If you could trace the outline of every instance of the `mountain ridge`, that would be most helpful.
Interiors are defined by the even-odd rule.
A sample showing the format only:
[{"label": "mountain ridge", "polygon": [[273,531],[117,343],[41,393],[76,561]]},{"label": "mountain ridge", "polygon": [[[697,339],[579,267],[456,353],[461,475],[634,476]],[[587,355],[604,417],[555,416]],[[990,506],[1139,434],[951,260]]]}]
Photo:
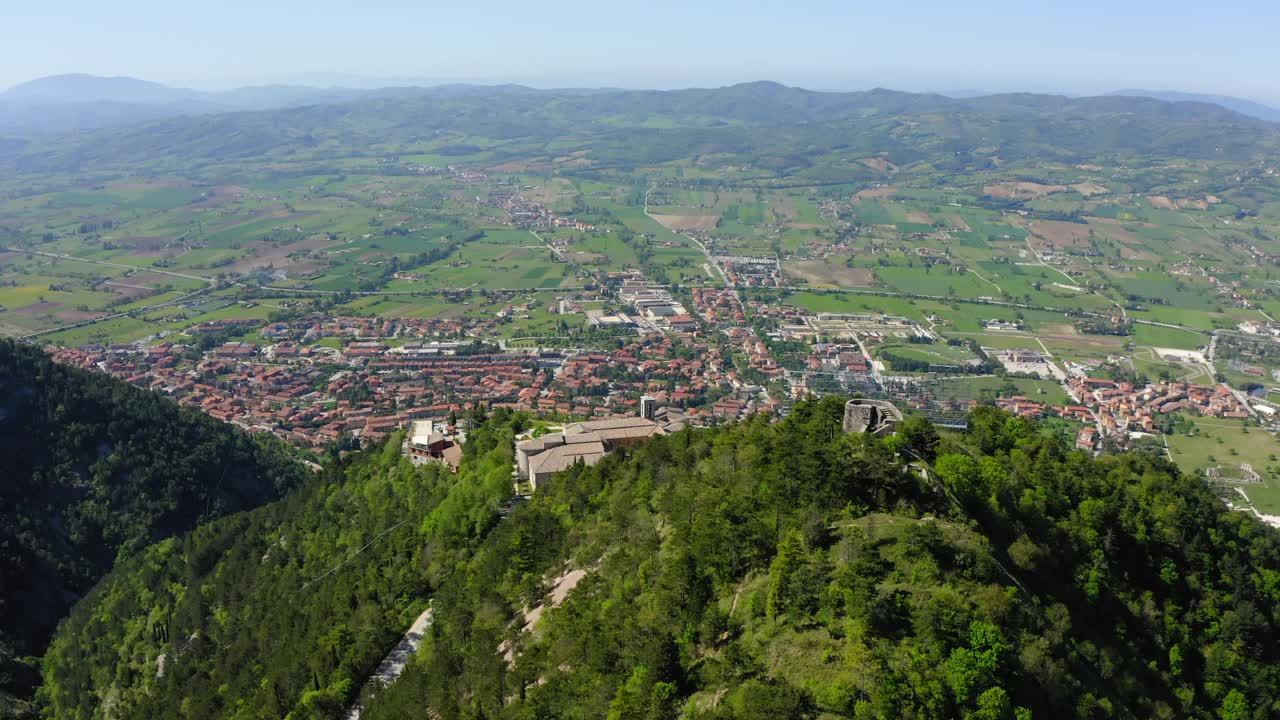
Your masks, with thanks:
[{"label": "mountain ridge", "polygon": [[41,135],[124,126],[176,117],[347,103],[364,99],[426,95],[456,96],[495,95],[544,97],[548,96],[684,98],[703,101],[731,96],[741,101],[767,99],[809,107],[834,108],[860,97],[881,99],[894,107],[932,105],[936,109],[976,107],[995,98],[1054,98],[1075,103],[1111,97],[1142,97],[1173,103],[1208,104],[1260,120],[1280,123],[1280,111],[1252,101],[1227,96],[1129,90],[1085,97],[1023,92],[987,93],[955,97],[933,92],[905,92],[878,87],[860,91],[820,91],[763,80],[714,87],[667,90],[628,90],[612,88],[537,88],[516,84],[445,83],[434,85],[389,85],[377,88],[326,87],[283,83],[246,86],[217,91],[200,91],[124,76],[108,77],[74,73],[32,79],[0,92],[0,134]]},{"label": "mountain ridge", "polygon": [[1270,122],[1280,123],[1280,109],[1264,103],[1244,98],[1215,94],[1194,93],[1177,91],[1158,91],[1139,89],[1123,89],[1107,94],[1115,96],[1142,96],[1172,102],[1197,102],[1215,104],[1236,112]]},{"label": "mountain ridge", "polygon": [[[159,171],[172,171],[248,156],[299,158],[299,152],[333,158],[385,152],[442,133],[488,133],[492,138],[544,144],[571,137],[601,165],[660,162],[689,153],[732,153],[797,166],[816,154],[858,146],[868,154],[892,150],[908,162],[941,152],[953,157],[984,148],[1005,158],[1051,157],[1080,163],[1097,158],[1153,155],[1240,160],[1259,158],[1280,142],[1280,127],[1215,105],[1129,97],[1070,98],[1066,96],[1017,93],[965,99],[880,89],[845,93],[817,92],[766,81],[725,87],[662,91],[582,91],[542,90],[517,86],[446,86],[438,88],[388,88],[342,102],[155,118],[146,123],[36,137],[0,144],[0,166],[11,172],[115,172],[144,161]],[[762,128],[788,128],[786,133],[751,132]]]}]

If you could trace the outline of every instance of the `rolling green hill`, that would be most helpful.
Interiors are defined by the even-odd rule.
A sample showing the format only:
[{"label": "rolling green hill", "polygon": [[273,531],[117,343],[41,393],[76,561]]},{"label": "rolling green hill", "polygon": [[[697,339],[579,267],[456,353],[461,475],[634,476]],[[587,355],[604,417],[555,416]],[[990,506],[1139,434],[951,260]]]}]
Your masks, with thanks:
[{"label": "rolling green hill", "polygon": [[172,118],[139,125],[42,139],[11,148],[0,147],[0,168],[22,173],[109,172],[131,165],[169,171],[256,156],[291,160],[359,156],[432,139],[440,133],[453,132],[495,139],[527,153],[530,145],[563,150],[563,142],[592,150],[592,157],[604,165],[631,165],[697,154],[780,155],[791,168],[838,149],[886,152],[898,164],[923,155],[971,153],[985,146],[1006,160],[1034,157],[1081,160],[1112,156],[1168,155],[1237,161],[1260,157],[1277,145],[1278,126],[1205,103],[1170,103],[1148,98],[1110,97],[1075,99],[1049,95],[1013,94],[963,100],[883,90],[828,94],[763,82],[723,88],[670,91],[540,91],[514,87],[445,88],[377,94],[353,102],[264,111]]}]

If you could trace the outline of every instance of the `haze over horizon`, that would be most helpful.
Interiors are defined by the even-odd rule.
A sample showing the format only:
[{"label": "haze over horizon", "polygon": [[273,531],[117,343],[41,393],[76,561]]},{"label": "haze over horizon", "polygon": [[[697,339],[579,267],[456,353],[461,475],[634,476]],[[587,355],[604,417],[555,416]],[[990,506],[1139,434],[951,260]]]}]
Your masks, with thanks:
[{"label": "haze over horizon", "polygon": [[1279,68],[1268,35],[1280,10],[1256,0],[1239,0],[1210,8],[1144,1],[1120,5],[1084,0],[1069,7],[1024,5],[1000,0],[974,7],[927,1],[906,9],[821,1],[779,5],[751,0],[731,6],[718,2],[692,6],[659,0],[639,11],[570,0],[554,12],[503,0],[485,6],[427,7],[403,0],[358,7],[329,0],[312,3],[284,0],[265,7],[239,0],[209,6],[176,7],[158,0],[126,0],[106,6],[73,0],[55,1],[11,9],[0,39],[18,61],[0,66],[0,88],[65,72],[127,76],[202,90],[275,83],[362,87],[383,84],[516,83],[539,87],[608,87],[660,89],[720,86],[765,79],[816,90],[866,89],[879,86],[908,91],[955,92],[962,89],[1098,94],[1128,87],[1221,94],[1280,104],[1280,90],[1270,80]]}]

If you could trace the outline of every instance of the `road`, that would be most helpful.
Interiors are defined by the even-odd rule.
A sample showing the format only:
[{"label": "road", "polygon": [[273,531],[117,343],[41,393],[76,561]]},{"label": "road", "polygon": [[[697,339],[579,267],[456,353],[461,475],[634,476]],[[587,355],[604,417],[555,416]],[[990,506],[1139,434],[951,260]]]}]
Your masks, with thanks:
[{"label": "road", "polygon": [[[736,288],[730,284],[728,277],[719,264],[702,242],[695,238],[685,233],[676,233],[694,243],[703,253],[709,266],[714,269],[721,278],[722,282],[726,288],[733,290],[736,297]],[[649,198],[652,191],[657,189],[657,185],[653,184],[645,191],[643,211],[648,218],[659,225],[665,228],[665,226],[653,216],[648,209]]]},{"label": "road", "polygon": [[1026,239],[1026,245],[1039,265],[1049,269],[1063,276],[1074,288],[1076,285],[1076,280],[1066,273],[1059,269],[1045,262],[1042,256],[1034,247],[1031,242],[1031,236],[1029,233]]},{"label": "road", "polygon": [[62,254],[31,250],[26,250],[0,246],[0,251],[31,254],[40,256],[111,267],[172,276],[206,283],[206,286],[169,301],[132,309],[127,311],[47,329],[19,336],[18,340],[29,340],[46,335],[87,326],[106,321],[179,304],[208,291],[216,287],[216,280],[206,277],[191,275],[164,270],[83,258]]},{"label": "road", "polygon": [[346,293],[352,296],[403,296],[426,295],[468,292],[509,292],[518,293],[541,292],[576,291],[585,290],[587,286],[570,286],[519,288],[480,288],[478,283],[470,286],[457,288],[436,288],[406,291],[354,291],[326,290],[272,286],[261,285],[261,289],[279,292],[290,292],[306,294],[338,295]]},{"label": "road", "polygon": [[975,275],[981,280],[993,286],[996,290],[1002,294],[1005,292],[999,285],[987,278],[982,275],[976,270],[969,268],[969,272],[973,273]]},{"label": "road", "polygon": [[[403,672],[409,660],[418,649],[433,619],[433,610],[429,607],[413,623],[401,639],[384,658],[375,671],[365,682],[357,696],[361,697],[368,691],[385,688],[397,679]],[[345,716],[346,720],[359,720],[363,709],[358,702],[350,708]]]},{"label": "road", "polygon": [[551,243],[542,238],[539,234],[532,229],[528,229],[531,235],[541,242],[544,247],[552,252],[556,257],[570,265],[577,273],[579,277],[591,279],[591,273],[589,272],[575,261],[565,256],[565,254]]},{"label": "road", "polygon": [[17,253],[30,254],[91,264],[166,275],[208,283],[212,286],[216,281],[207,277],[174,272],[156,268],[145,267],[84,258],[68,255],[0,246],[0,251]]}]

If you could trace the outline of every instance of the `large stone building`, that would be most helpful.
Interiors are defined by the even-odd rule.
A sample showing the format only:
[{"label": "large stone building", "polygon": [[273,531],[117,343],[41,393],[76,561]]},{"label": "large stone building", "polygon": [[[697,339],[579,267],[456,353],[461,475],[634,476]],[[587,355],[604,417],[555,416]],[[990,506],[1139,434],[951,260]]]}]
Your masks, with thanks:
[{"label": "large stone building", "polygon": [[889,401],[855,398],[847,402],[844,409],[843,430],[848,433],[870,432],[875,435],[884,435],[891,434],[896,426],[903,418],[900,410]]},{"label": "large stone building", "polygon": [[520,479],[529,481],[534,489],[557,472],[563,471],[578,462],[592,466],[614,448],[634,446],[653,436],[667,433],[665,426],[653,420],[639,417],[625,417],[603,420],[574,423],[566,426],[563,431],[521,441],[516,446],[517,471]]}]

